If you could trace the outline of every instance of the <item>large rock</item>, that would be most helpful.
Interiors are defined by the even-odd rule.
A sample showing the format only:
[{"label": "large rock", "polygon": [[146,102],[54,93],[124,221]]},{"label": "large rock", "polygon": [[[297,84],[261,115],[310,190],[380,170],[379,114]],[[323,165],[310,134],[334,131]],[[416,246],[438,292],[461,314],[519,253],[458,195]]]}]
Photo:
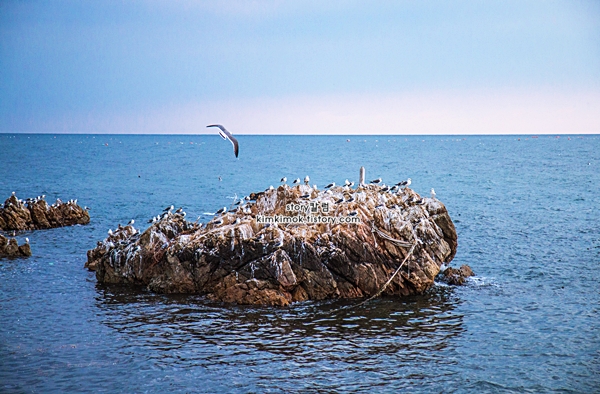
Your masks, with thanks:
[{"label": "large rock", "polygon": [[11,257],[26,257],[31,256],[31,251],[29,243],[27,242],[19,246],[17,240],[14,238],[7,238],[0,234],[0,258]]},{"label": "large rock", "polygon": [[[382,294],[407,295],[422,293],[432,286],[442,264],[450,262],[456,253],[457,239],[455,228],[444,205],[437,199],[423,198],[408,188],[394,194],[376,185],[361,186],[355,190],[345,187],[335,187],[329,191],[320,191],[305,185],[291,187],[284,184],[278,188],[250,195],[251,202],[217,216],[204,226],[186,221],[182,214],[168,213],[141,234],[130,226],[119,229],[88,252],[87,268],[95,269],[98,281],[104,283],[124,283],[146,286],[153,291],[165,293],[199,293],[217,300],[248,304],[287,305],[295,301],[361,297],[376,294],[393,275],[392,280]],[[300,212],[287,210],[301,207],[309,212]],[[342,217],[352,222],[340,223]]]},{"label": "large rock", "polygon": [[9,231],[19,231],[54,228],[79,224],[88,224],[90,220],[89,212],[77,205],[75,201],[63,202],[58,200],[53,204],[49,206],[43,198],[29,199],[24,202],[20,200],[14,194],[8,198],[0,209],[0,230]]}]

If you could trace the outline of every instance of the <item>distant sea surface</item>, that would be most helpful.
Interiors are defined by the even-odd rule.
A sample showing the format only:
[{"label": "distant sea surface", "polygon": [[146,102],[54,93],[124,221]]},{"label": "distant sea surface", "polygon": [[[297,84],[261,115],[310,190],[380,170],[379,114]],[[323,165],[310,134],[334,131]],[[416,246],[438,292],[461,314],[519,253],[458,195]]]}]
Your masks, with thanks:
[{"label": "distant sea surface", "polygon": [[[287,392],[600,392],[600,136],[297,136],[239,136],[240,154],[236,160],[230,143],[215,135],[0,135],[0,198],[3,202],[14,190],[23,199],[45,194],[47,201],[76,199],[91,210],[91,224],[17,234],[20,241],[28,236],[34,256],[24,259],[0,260],[0,392]],[[469,264],[478,275],[462,288],[437,284],[424,295],[405,298],[380,298],[355,309],[339,309],[358,300],[299,303],[287,308],[241,306],[216,303],[195,295],[161,295],[138,289],[97,284],[95,274],[83,268],[87,251],[107,236],[107,230],[135,218],[135,227],[144,230],[148,220],[169,205],[185,208],[188,219],[206,221],[211,213],[244,195],[278,185],[284,175],[290,181],[308,175],[320,189],[331,181],[358,180],[359,166],[365,166],[368,179],[382,178],[388,185],[412,177],[412,188],[425,197],[433,187],[455,222],[460,246],[452,265]]]}]

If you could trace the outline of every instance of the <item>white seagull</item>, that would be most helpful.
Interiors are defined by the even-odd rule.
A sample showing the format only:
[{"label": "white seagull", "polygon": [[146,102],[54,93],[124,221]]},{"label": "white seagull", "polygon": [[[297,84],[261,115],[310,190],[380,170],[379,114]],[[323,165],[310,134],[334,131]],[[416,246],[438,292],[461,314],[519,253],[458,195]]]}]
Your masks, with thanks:
[{"label": "white seagull", "polygon": [[434,199],[435,199],[436,195],[436,193],[433,187],[431,190],[431,198]]},{"label": "white seagull", "polygon": [[229,139],[232,144],[234,149],[234,153],[237,159],[239,152],[239,145],[237,139],[228,131],[221,125],[219,124],[212,124],[214,125],[209,125],[206,127],[216,127],[220,128],[219,135],[225,140]]}]

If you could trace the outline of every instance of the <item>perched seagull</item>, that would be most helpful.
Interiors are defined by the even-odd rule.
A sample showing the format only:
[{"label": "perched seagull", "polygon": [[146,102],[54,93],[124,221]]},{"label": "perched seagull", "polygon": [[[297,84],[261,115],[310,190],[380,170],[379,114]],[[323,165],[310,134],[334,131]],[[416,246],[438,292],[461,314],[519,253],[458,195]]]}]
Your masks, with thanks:
[{"label": "perched seagull", "polygon": [[219,225],[223,224],[223,220],[221,219],[219,219],[215,221],[214,220],[213,224],[218,225]]},{"label": "perched seagull", "polygon": [[326,186],[325,185],[325,189],[329,189],[330,188],[335,187],[335,182],[333,182],[331,183]]},{"label": "perched seagull", "polygon": [[12,194],[12,196],[15,196],[16,194],[17,193],[13,191]]},{"label": "perched seagull", "polygon": [[28,245],[29,243],[29,238],[25,238],[25,241]]},{"label": "perched seagull", "polygon": [[177,209],[176,212],[176,213],[181,214],[183,212],[183,208],[181,207]]},{"label": "perched seagull", "polygon": [[365,179],[365,170],[364,166],[361,166],[359,173],[359,185],[364,185]]},{"label": "perched seagull", "polygon": [[135,222],[135,221],[136,220],[132,219],[128,222],[127,226],[133,225]]},{"label": "perched seagull", "polygon": [[378,179],[373,180],[369,183],[374,184],[378,184],[382,182],[382,178],[378,178]]},{"label": "perched seagull", "polygon": [[408,178],[406,181],[402,181],[396,184],[397,186],[406,187],[410,186],[412,182],[411,183],[411,178]]},{"label": "perched seagull", "polygon": [[355,184],[355,182],[353,181],[348,184],[348,185],[351,189]]},{"label": "perched seagull", "polygon": [[108,230],[108,235],[111,236],[113,235],[113,233],[111,229]]},{"label": "perched seagull", "polygon": [[228,210],[226,209],[228,208],[224,207],[220,209],[215,213],[217,214],[221,214],[226,212]]},{"label": "perched seagull", "polygon": [[310,181],[310,179],[308,175],[306,177],[305,175],[304,182],[307,186],[308,185]]},{"label": "perched seagull", "polygon": [[225,140],[229,139],[232,144],[234,149],[234,153],[237,159],[239,152],[239,145],[237,139],[228,131],[221,125],[217,124],[213,124],[215,125],[209,125],[206,127],[216,127],[220,128],[219,135]]},{"label": "perched seagull", "polygon": [[300,182],[300,178],[296,178],[293,182],[295,184],[299,184]]},{"label": "perched seagull", "polygon": [[346,185],[344,186],[349,186],[350,184],[350,182],[347,178],[344,183]]},{"label": "perched seagull", "polygon": [[431,198],[434,199],[435,199],[436,195],[436,193],[433,187],[431,190]]},{"label": "perched seagull", "polygon": [[286,177],[282,177],[284,178],[281,178],[280,182],[284,184],[287,182],[287,178]]},{"label": "perched seagull", "polygon": [[169,212],[173,210],[174,208],[174,206],[172,205],[168,207],[167,206],[164,210],[163,208],[163,212]]},{"label": "perched seagull", "polygon": [[271,185],[270,185],[268,190],[272,190],[275,188]]}]

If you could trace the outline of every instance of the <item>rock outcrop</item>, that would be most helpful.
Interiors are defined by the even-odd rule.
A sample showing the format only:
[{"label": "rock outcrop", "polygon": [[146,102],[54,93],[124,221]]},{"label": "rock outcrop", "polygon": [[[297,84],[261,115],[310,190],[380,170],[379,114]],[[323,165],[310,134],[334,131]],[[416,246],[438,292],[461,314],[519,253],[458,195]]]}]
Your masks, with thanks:
[{"label": "rock outcrop", "polygon": [[54,204],[50,205],[42,198],[29,199],[25,201],[19,200],[14,194],[8,198],[0,209],[0,230],[9,231],[19,231],[45,229],[67,226],[78,224],[88,224],[91,219],[87,210],[82,208],[74,201],[64,202],[57,200]]},{"label": "rock outcrop", "polygon": [[306,185],[284,186],[253,194],[234,209],[221,213],[205,225],[187,222],[183,214],[167,212],[141,234],[130,226],[120,228],[88,252],[87,268],[95,269],[98,282],[143,285],[153,291],[165,293],[198,293],[216,300],[246,304],[285,305],[296,301],[362,297],[376,294],[393,275],[393,279],[382,294],[407,295],[422,293],[432,286],[442,264],[450,262],[456,253],[457,237],[454,225],[444,205],[438,199],[422,198],[408,187],[393,194],[387,187],[363,185],[355,189],[337,186],[325,192]]},{"label": "rock outcrop", "polygon": [[465,284],[468,277],[474,276],[472,269],[467,265],[460,265],[462,266],[458,269],[450,267],[446,268],[443,272],[440,273],[440,280],[448,284],[457,286]]},{"label": "rock outcrop", "polygon": [[19,246],[17,240],[14,238],[7,238],[0,234],[0,258],[11,257],[26,257],[31,256],[31,249],[29,243],[27,242]]}]

